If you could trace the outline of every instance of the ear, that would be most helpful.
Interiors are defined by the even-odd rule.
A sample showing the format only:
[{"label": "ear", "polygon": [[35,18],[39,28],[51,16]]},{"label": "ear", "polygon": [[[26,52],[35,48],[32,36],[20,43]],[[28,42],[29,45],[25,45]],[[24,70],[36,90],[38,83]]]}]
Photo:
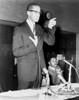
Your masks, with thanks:
[{"label": "ear", "polygon": [[29,15],[29,11],[27,11],[27,15]]},{"label": "ear", "polygon": [[47,63],[50,65],[50,62]]}]

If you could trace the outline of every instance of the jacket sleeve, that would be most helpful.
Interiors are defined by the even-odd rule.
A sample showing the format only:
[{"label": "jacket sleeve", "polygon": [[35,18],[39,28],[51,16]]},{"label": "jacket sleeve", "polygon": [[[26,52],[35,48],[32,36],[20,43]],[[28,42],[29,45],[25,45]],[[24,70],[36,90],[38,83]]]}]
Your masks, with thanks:
[{"label": "jacket sleeve", "polygon": [[[14,56],[16,57],[23,56],[36,51],[36,49],[34,45],[33,44],[31,45],[30,46],[28,42],[25,46],[24,43],[23,38],[21,34],[21,31],[17,29],[15,29],[13,37],[13,42],[12,47]],[[28,38],[28,37],[27,36],[27,38]],[[28,40],[27,39],[27,41],[28,41]],[[30,40],[29,39],[29,41],[30,41]]]},{"label": "jacket sleeve", "polygon": [[54,26],[52,29],[46,28],[44,29],[43,38],[45,42],[49,45],[54,45],[55,41],[55,32],[56,28]]},{"label": "jacket sleeve", "polygon": [[44,55],[42,48],[39,52],[39,55],[40,59],[39,57],[40,63],[40,65],[42,69],[47,67],[46,66]]},{"label": "jacket sleeve", "polygon": [[55,41],[55,32],[56,30],[55,25],[52,29],[46,28],[48,27],[43,27],[43,28],[39,25],[37,25],[37,31],[39,36],[40,34],[40,36],[43,40],[43,41],[49,45],[54,45]]}]

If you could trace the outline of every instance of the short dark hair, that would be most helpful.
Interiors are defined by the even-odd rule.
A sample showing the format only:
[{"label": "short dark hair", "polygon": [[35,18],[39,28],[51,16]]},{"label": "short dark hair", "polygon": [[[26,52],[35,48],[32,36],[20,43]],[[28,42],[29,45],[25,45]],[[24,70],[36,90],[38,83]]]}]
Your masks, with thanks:
[{"label": "short dark hair", "polygon": [[39,6],[39,7],[41,6],[37,3],[29,3],[27,7],[27,11],[31,10],[33,7],[34,6]]},{"label": "short dark hair", "polygon": [[57,54],[53,52],[51,53],[49,53],[47,58],[49,63],[50,59],[51,61],[51,58],[56,58],[57,56]]}]

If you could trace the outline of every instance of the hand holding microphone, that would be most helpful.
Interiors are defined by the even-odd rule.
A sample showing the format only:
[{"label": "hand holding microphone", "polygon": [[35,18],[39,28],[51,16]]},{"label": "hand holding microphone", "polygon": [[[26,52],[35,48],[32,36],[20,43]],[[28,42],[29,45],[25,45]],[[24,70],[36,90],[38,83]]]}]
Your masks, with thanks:
[{"label": "hand holding microphone", "polygon": [[56,18],[53,18],[49,20],[48,24],[48,28],[52,29],[52,27],[56,25]]}]

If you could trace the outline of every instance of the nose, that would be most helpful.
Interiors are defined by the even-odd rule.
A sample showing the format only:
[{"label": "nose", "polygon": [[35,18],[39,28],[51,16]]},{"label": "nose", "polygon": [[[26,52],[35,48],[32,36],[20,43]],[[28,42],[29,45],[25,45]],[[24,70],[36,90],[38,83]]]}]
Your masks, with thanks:
[{"label": "nose", "polygon": [[40,16],[40,14],[38,12],[37,15],[38,19]]}]

